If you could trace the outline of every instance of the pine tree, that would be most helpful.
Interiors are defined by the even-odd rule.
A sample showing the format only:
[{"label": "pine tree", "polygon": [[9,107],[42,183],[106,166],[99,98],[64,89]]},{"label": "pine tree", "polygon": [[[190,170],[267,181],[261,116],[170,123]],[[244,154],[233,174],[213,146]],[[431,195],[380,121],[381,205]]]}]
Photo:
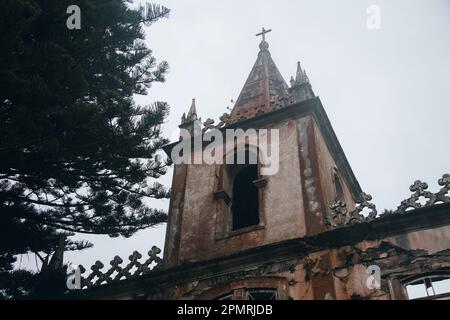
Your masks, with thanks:
[{"label": "pine tree", "polygon": [[[136,105],[133,94],[145,95],[153,82],[164,82],[168,66],[166,61],[158,63],[145,42],[144,25],[148,26],[170,13],[164,6],[152,5],[136,8],[127,0],[0,0],[0,289],[7,287],[11,296],[28,293],[33,281],[23,273],[12,276],[11,266],[15,255],[32,251],[37,253],[44,264],[49,255],[56,250],[61,236],[66,238],[64,245],[66,250],[78,250],[91,246],[88,242],[68,240],[74,232],[82,233],[130,236],[137,231],[166,221],[167,214],[163,211],[150,208],[144,203],[146,198],[168,198],[169,191],[155,180],[167,171],[168,162],[160,157],[159,149],[169,141],[162,137],[161,126],[168,114],[169,107],[164,101],[145,106]],[[67,7],[74,4],[81,8],[81,28],[71,30],[66,27]],[[28,289],[13,288],[11,282]]]}]

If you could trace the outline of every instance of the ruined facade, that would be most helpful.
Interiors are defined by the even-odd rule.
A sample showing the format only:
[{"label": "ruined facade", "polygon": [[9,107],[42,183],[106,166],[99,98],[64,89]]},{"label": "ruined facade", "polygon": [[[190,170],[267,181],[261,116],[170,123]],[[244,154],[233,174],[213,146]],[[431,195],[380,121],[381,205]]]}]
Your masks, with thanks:
[{"label": "ruined facade", "polygon": [[[264,155],[246,139],[243,151],[248,156],[254,153],[258,162],[252,166],[223,163],[175,164],[169,213],[163,258],[158,257],[159,249],[153,247],[145,261],[139,262],[142,257],[137,251],[131,255],[127,265],[121,267],[122,259],[115,257],[108,271],[102,272],[103,265],[99,262],[91,268],[92,272],[82,278],[83,290],[72,294],[87,298],[139,299],[408,299],[424,297],[444,299],[450,296],[450,255],[450,175],[444,175],[439,180],[440,192],[430,193],[425,183],[417,181],[410,187],[412,195],[395,210],[379,213],[371,202],[371,197],[363,192],[347,160],[319,98],[314,93],[306,73],[298,63],[296,74],[287,85],[271,57],[268,43],[263,39],[256,61],[230,114],[221,115],[218,126],[210,118],[199,127],[195,100],[179,126],[194,135],[207,135],[211,130],[244,129],[277,129],[279,140],[279,167],[275,174],[263,176]],[[236,140],[222,142],[226,158],[235,156]],[[173,143],[164,149],[170,157],[177,143]],[[203,142],[200,153],[210,144]],[[271,143],[275,143],[273,137],[265,137]],[[199,151],[193,150],[193,159]]]}]

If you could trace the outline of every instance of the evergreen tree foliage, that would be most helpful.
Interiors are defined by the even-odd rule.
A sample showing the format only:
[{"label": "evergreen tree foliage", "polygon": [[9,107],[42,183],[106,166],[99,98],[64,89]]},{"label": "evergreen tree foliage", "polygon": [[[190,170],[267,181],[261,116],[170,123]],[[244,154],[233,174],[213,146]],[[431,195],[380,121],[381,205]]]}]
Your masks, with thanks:
[{"label": "evergreen tree foliage", "polygon": [[[161,127],[170,110],[166,102],[157,102],[144,106],[137,105],[132,96],[136,94],[145,95],[154,82],[164,82],[168,66],[167,62],[157,62],[145,41],[144,27],[168,16],[169,10],[163,6],[151,5],[137,8],[130,0],[0,0],[0,294],[7,298],[21,296],[32,292],[34,275],[24,271],[12,273],[14,255],[30,252],[37,253],[45,266],[51,253],[55,251],[62,235],[65,250],[79,250],[92,245],[83,241],[72,241],[68,238],[75,233],[100,234],[130,236],[137,231],[166,221],[167,216],[164,211],[151,208],[144,201],[149,198],[160,199],[168,197],[169,191],[155,180],[167,171],[168,162],[160,157],[160,148],[168,142],[162,135]],[[81,11],[81,28],[70,30],[66,27],[67,9],[71,5],[78,5]]]}]

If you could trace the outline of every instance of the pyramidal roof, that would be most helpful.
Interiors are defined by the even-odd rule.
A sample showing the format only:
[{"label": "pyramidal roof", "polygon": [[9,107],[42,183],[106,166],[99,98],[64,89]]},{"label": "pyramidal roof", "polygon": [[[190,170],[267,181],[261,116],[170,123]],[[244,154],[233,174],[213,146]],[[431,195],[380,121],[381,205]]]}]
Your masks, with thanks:
[{"label": "pyramidal roof", "polygon": [[228,123],[232,123],[272,111],[277,108],[276,100],[289,98],[289,88],[271,57],[268,43],[263,39],[259,46],[260,50],[256,61],[230,114]]}]

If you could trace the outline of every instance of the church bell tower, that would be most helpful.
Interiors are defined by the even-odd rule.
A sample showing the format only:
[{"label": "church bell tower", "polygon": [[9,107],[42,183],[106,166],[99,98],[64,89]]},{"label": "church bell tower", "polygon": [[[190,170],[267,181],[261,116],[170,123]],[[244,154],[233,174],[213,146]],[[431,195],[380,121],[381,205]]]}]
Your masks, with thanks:
[{"label": "church bell tower", "polygon": [[[325,231],[324,219],[330,212],[329,205],[339,199],[352,206],[362,192],[347,160],[320,100],[314,93],[306,72],[298,63],[295,75],[288,85],[272,59],[265,36],[270,30],[263,29],[258,35],[262,36],[256,61],[230,114],[223,114],[219,125],[213,126],[211,121],[205,121],[203,130],[197,131],[196,135],[205,136],[210,128],[222,132],[240,129],[244,130],[252,129],[259,134],[264,130],[277,130],[278,142],[272,136],[268,138],[269,144],[278,143],[278,171],[270,175],[263,175],[260,150],[247,139],[243,150],[245,158],[255,157],[258,162],[251,164],[208,163],[176,164],[174,169],[165,246],[164,261],[168,267],[232,256],[244,251],[316,234]],[[181,128],[194,128],[198,118],[194,101],[187,115],[183,115]],[[233,152],[236,142],[223,140],[223,150],[232,150],[224,155],[225,160],[237,157]],[[178,142],[167,146],[165,150],[169,156]],[[203,139],[203,152],[209,143]]]}]

